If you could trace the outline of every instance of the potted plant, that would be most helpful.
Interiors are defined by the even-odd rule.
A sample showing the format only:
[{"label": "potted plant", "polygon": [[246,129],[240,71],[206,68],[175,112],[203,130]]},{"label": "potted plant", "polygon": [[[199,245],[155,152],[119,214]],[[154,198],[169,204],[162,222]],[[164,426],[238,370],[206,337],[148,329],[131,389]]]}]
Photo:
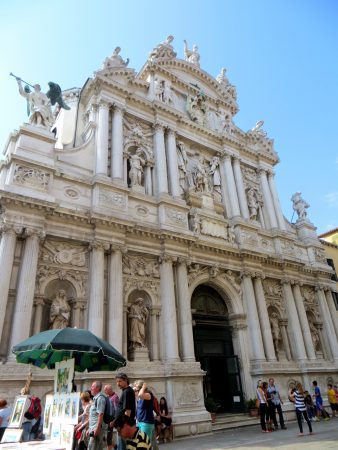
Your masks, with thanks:
[{"label": "potted plant", "polygon": [[257,399],[255,398],[251,398],[253,399],[249,399],[246,403],[247,409],[251,417],[257,417],[258,415]]},{"label": "potted plant", "polygon": [[216,414],[220,407],[220,404],[211,396],[209,396],[205,398],[205,407],[208,412],[210,412],[211,417],[211,421],[214,422],[216,421]]}]

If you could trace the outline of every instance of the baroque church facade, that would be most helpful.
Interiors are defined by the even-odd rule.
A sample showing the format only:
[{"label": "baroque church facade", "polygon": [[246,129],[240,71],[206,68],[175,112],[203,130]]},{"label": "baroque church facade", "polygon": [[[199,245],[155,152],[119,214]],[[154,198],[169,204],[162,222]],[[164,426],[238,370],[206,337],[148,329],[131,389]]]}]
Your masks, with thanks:
[{"label": "baroque church facade", "polygon": [[[170,35],[164,42],[155,47],[139,73],[128,67],[117,48],[81,89],[72,89],[62,93],[71,110],[60,109],[50,132],[48,127],[25,124],[9,136],[0,170],[1,232],[0,250],[1,272],[0,357],[1,395],[15,396],[24,383],[29,367],[15,363],[11,352],[12,346],[30,336],[53,326],[56,299],[62,296],[65,307],[62,320],[65,326],[86,328],[108,341],[129,360],[125,371],[133,378],[144,378],[158,397],[165,395],[173,412],[176,436],[211,431],[210,415],[204,408],[204,398],[211,395],[226,412],[244,411],[244,400],[254,397],[257,380],[274,375],[285,399],[290,385],[300,379],[307,387],[313,378],[324,386],[330,380],[338,383],[338,317],[332,294],[336,289],[320,243],[304,209],[308,206],[297,192],[292,198],[299,217],[293,225],[283,216],[274,180],[274,167],[279,161],[273,142],[264,131],[261,122],[245,133],[232,121],[238,109],[235,87],[229,83],[224,68],[215,79],[201,68],[198,49],[185,47],[185,59],[177,58]],[[32,390],[42,398],[52,388],[52,373],[33,368]],[[88,386],[92,378],[111,380],[112,374],[102,373],[76,375],[77,384]]]}]

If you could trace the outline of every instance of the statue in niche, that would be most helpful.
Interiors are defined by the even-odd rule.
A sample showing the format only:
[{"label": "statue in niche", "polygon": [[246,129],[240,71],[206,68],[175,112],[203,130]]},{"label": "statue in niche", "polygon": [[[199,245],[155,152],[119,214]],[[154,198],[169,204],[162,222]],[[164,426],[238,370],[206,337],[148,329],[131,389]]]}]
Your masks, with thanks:
[{"label": "statue in niche", "polygon": [[195,211],[190,214],[191,222],[190,220],[191,228],[191,229],[194,233],[199,234],[201,230],[201,219],[197,211]]},{"label": "statue in niche", "polygon": [[221,189],[221,181],[219,169],[219,159],[216,155],[215,158],[214,156],[210,162],[209,176],[210,174],[211,178],[211,184],[215,199],[215,200],[220,202],[222,198]]},{"label": "statue in niche", "polygon": [[164,84],[163,99],[164,103],[168,104],[169,105],[174,105],[173,92],[171,88],[171,83],[169,80],[165,80]]},{"label": "statue in niche", "polygon": [[188,159],[184,144],[182,142],[178,142],[177,147],[177,157],[178,161],[179,177],[179,182],[182,195],[186,190],[186,183],[187,169]]},{"label": "statue in niche", "polygon": [[142,151],[141,149],[137,149],[135,154],[131,155],[129,159],[130,165],[129,176],[131,183],[131,187],[138,186],[142,186],[143,167],[145,166],[145,160],[142,156]]},{"label": "statue in niche", "polygon": [[188,114],[192,121],[196,122],[200,125],[204,126],[206,121],[207,115],[207,110],[206,97],[203,91],[200,90],[195,97],[188,96],[187,101],[186,107]]},{"label": "statue in niche", "polygon": [[50,324],[50,329],[61,329],[65,328],[69,325],[71,308],[70,307],[67,300],[67,296],[65,290],[60,289],[56,295],[51,305],[49,322]]},{"label": "statue in niche", "polygon": [[184,50],[185,60],[199,67],[200,66],[199,62],[200,58],[200,55],[198,51],[198,46],[195,44],[193,45],[192,50],[190,50],[188,49],[188,45],[186,40],[184,40]]},{"label": "statue in niche", "polygon": [[233,226],[228,225],[227,230],[227,234],[229,243],[234,244],[236,240],[236,236],[235,231]]},{"label": "statue in niche", "polygon": [[129,327],[128,329],[129,333],[130,349],[141,348],[147,347],[145,342],[146,336],[146,324],[149,313],[147,308],[142,297],[136,299],[134,303],[128,308],[128,321]]},{"label": "statue in niche", "polygon": [[270,317],[270,323],[273,340],[276,355],[278,358],[279,348],[279,344],[281,337],[281,333],[279,325],[279,320],[277,312],[273,312]]},{"label": "statue in niche", "polygon": [[154,80],[154,91],[155,99],[159,101],[164,101],[164,80],[162,80],[157,77],[155,77]]},{"label": "statue in niche", "polygon": [[250,219],[256,221],[258,220],[259,203],[257,198],[257,194],[255,189],[251,187],[251,188],[248,189],[247,194],[247,200],[249,211]]},{"label": "statue in niche", "polygon": [[298,220],[308,220],[307,218],[307,214],[306,209],[310,206],[307,202],[303,200],[301,196],[301,192],[296,192],[291,198],[292,203],[293,201],[293,208],[296,212],[298,216]]},{"label": "statue in niche", "polygon": [[313,344],[315,351],[319,351],[320,349],[320,339],[319,332],[315,325],[314,325],[313,321],[309,320],[309,325],[311,333],[311,339],[312,337]]},{"label": "statue in niche", "polygon": [[204,158],[202,155],[198,160],[195,167],[194,174],[194,178],[195,190],[198,192],[209,192],[209,184],[208,175],[206,170],[204,166]]}]

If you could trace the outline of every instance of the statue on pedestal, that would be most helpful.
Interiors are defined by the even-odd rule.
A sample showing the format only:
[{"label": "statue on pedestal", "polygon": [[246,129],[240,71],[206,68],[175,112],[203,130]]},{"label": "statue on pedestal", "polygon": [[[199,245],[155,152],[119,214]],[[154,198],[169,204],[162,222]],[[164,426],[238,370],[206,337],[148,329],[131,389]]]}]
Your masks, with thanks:
[{"label": "statue on pedestal", "polygon": [[50,325],[50,329],[61,329],[65,328],[69,325],[70,317],[70,313],[71,309],[68,303],[66,293],[63,289],[58,291],[51,305],[50,314],[50,319],[49,321]]},{"label": "statue on pedestal", "polygon": [[257,221],[258,218],[259,204],[256,193],[255,189],[251,188],[247,191],[247,200],[249,211],[250,219],[256,221]]},{"label": "statue on pedestal", "polygon": [[[17,81],[20,95],[26,98],[27,102],[27,113],[29,117],[29,122],[33,125],[45,128],[50,128],[54,121],[53,113],[51,107],[58,103],[57,109],[61,108],[69,110],[69,106],[65,104],[62,98],[62,92],[60,87],[58,84],[51,82],[48,83],[49,87],[49,91],[45,94],[41,92],[41,88],[39,84],[30,85],[28,82],[23,89],[22,82],[23,80],[11,73],[10,75],[15,77]],[[35,90],[31,91],[30,86]]]},{"label": "statue on pedestal", "polygon": [[210,174],[211,178],[211,184],[212,188],[215,198],[216,201],[221,201],[222,197],[221,190],[221,181],[219,169],[219,159],[216,155],[215,158],[214,156],[210,162],[209,176]]},{"label": "statue on pedestal", "polygon": [[130,156],[129,160],[130,164],[129,177],[131,181],[131,187],[138,186],[142,186],[143,167],[145,166],[145,160],[142,156],[142,152],[141,149],[137,149],[135,154]]},{"label": "statue on pedestal", "polygon": [[199,67],[200,66],[199,62],[200,58],[200,55],[198,51],[198,46],[195,44],[193,45],[192,50],[189,50],[188,47],[187,42],[188,41],[184,40],[184,48],[185,60]]},{"label": "statue on pedestal", "polygon": [[195,190],[198,192],[209,192],[209,182],[207,172],[203,164],[204,164],[204,158],[202,155],[197,162],[195,167],[194,174],[194,178]]},{"label": "statue on pedestal", "polygon": [[147,307],[145,306],[143,298],[139,297],[128,309],[128,328],[130,345],[130,349],[141,348],[146,347],[146,324],[149,313]]},{"label": "statue on pedestal", "polygon": [[293,202],[293,206],[294,212],[295,210],[298,215],[298,220],[308,220],[307,218],[307,214],[306,209],[310,206],[307,202],[303,200],[301,196],[301,192],[297,192],[291,197],[291,201]]}]

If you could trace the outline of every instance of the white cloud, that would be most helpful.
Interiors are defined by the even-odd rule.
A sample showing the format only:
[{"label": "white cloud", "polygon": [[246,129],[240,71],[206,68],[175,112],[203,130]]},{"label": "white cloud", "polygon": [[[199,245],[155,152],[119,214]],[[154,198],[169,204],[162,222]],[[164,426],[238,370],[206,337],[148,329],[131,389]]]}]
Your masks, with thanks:
[{"label": "white cloud", "polygon": [[326,194],[324,198],[326,199],[324,200],[330,205],[328,206],[334,207],[338,207],[338,192],[333,192]]}]

